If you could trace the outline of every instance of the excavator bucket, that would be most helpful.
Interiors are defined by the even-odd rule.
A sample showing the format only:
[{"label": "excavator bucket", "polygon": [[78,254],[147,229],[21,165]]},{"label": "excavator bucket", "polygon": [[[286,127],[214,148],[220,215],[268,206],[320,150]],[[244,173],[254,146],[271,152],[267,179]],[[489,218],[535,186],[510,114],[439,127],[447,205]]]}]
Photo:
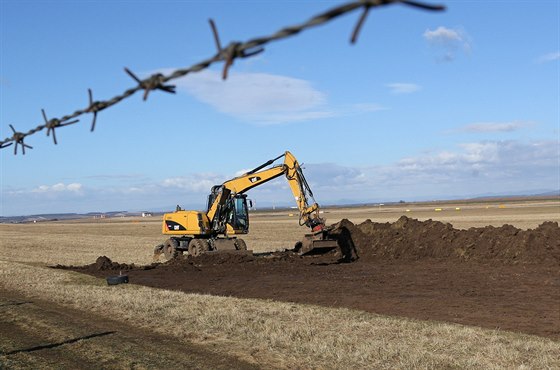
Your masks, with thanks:
[{"label": "excavator bucket", "polygon": [[337,240],[330,238],[326,231],[321,231],[319,232],[305,235],[302,241],[296,244],[295,251],[299,254],[303,256],[323,254],[327,253],[335,249],[339,248]]}]

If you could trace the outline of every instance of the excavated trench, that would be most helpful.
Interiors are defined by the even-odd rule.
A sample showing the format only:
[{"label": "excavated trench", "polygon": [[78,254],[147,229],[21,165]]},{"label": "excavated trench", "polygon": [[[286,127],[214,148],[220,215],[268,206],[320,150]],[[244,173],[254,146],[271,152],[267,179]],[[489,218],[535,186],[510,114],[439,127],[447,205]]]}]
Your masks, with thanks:
[{"label": "excavated trench", "polygon": [[291,252],[278,252],[261,256],[226,254],[206,254],[195,258],[182,256],[171,261],[142,266],[114,262],[104,256],[98,258],[96,262],[85,266],[55,266],[101,277],[122,274],[128,275],[130,283],[187,292],[254,298],[261,298],[357,309],[383,314],[422,319],[446,321],[478,326],[511,330],[560,339],[560,229],[557,222],[546,222],[532,230],[521,230],[509,225],[461,230],[437,221],[420,221],[403,216],[394,223],[376,223],[369,220],[357,225],[345,219],[332,226],[331,235],[339,240],[340,250],[323,256],[303,257]]}]

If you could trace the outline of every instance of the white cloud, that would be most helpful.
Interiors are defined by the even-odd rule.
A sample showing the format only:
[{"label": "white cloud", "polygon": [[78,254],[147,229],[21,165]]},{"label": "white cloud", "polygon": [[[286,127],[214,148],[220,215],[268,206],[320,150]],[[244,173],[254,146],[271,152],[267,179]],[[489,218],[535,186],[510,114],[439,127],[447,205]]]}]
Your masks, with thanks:
[{"label": "white cloud", "polygon": [[256,123],[269,124],[310,120],[320,118],[330,117],[334,115],[326,106],[326,95],[313,87],[309,81],[290,77],[263,73],[248,73],[232,72],[226,81],[222,81],[220,73],[215,71],[205,70],[178,81],[178,86],[183,88],[200,100],[214,107],[221,112],[245,120]]},{"label": "white cloud", "polygon": [[224,177],[217,174],[197,173],[186,176],[167,178],[161,182],[160,186],[167,189],[172,188],[179,189],[183,191],[202,193],[209,193],[212,186],[223,183]]},{"label": "white cloud", "polygon": [[371,200],[425,199],[458,196],[472,196],[491,192],[504,193],[537,189],[558,189],[560,186],[557,173],[560,156],[559,141],[537,141],[531,142],[509,141],[484,141],[461,144],[452,150],[440,151],[407,157],[388,165],[365,167],[348,167],[331,164],[309,165],[306,174],[319,201],[326,202],[347,199],[358,201]]},{"label": "white cloud", "polygon": [[407,94],[415,92],[420,90],[421,86],[411,83],[390,83],[385,85],[391,90],[391,93],[396,94]]},{"label": "white cloud", "polygon": [[191,74],[177,82],[178,87],[186,91],[197,99],[213,107],[223,113],[251,123],[265,125],[309,121],[376,111],[385,109],[379,105],[374,103],[358,103],[336,108],[328,105],[327,95],[314,87],[309,81],[286,76],[263,73],[249,73],[231,72],[227,80],[223,81],[219,72],[209,70],[205,70],[198,73]]},{"label": "white cloud", "polygon": [[440,25],[437,29],[433,30],[428,29],[424,32],[423,36],[426,40],[437,52],[437,60],[447,62],[454,61],[459,50],[462,50],[466,53],[470,53],[471,47],[471,43],[470,38],[464,30],[458,28],[454,29],[448,28]]},{"label": "white cloud", "polygon": [[76,208],[80,207],[81,202],[92,195],[89,191],[86,192],[83,185],[79,183],[71,183],[67,184],[61,182],[51,185],[40,185],[34,188],[0,189],[0,196],[1,202],[0,210],[8,215],[19,215],[45,213],[70,212],[76,212]]},{"label": "white cloud", "polygon": [[69,191],[78,192],[82,190],[82,184],[76,183],[72,183],[68,185],[67,184],[66,189]]},{"label": "white cloud", "polygon": [[486,141],[460,144],[459,149],[453,152],[441,152],[430,155],[406,158],[398,162],[395,168],[404,175],[421,175],[425,177],[431,175],[440,180],[444,178],[452,184],[463,180],[469,187],[474,185],[473,178],[478,176],[482,182],[478,183],[482,191],[489,181],[494,181],[504,189],[509,188],[506,184],[512,181],[518,186],[525,184],[529,187],[540,182],[543,178],[547,180],[549,187],[556,187],[554,171],[558,163],[558,141],[542,141],[526,143],[514,140],[509,141]]},{"label": "white cloud", "polygon": [[67,185],[63,183],[59,183],[52,185],[41,185],[36,188],[31,190],[32,193],[50,193],[48,194],[65,192],[76,193],[82,193],[82,184],[78,183],[71,183]]},{"label": "white cloud", "polygon": [[541,55],[541,56],[537,58],[537,62],[540,63],[544,63],[551,62],[555,61],[560,60],[560,51],[555,51],[557,52],[552,52],[547,54]]},{"label": "white cloud", "polygon": [[423,35],[429,42],[438,43],[446,43],[453,42],[462,41],[462,37],[458,31],[441,26],[436,29],[432,31],[433,30],[426,30]]},{"label": "white cloud", "polygon": [[467,132],[472,133],[479,133],[502,132],[512,132],[528,126],[533,124],[529,122],[514,121],[510,122],[488,122],[472,123],[465,126],[459,129],[459,131]]}]

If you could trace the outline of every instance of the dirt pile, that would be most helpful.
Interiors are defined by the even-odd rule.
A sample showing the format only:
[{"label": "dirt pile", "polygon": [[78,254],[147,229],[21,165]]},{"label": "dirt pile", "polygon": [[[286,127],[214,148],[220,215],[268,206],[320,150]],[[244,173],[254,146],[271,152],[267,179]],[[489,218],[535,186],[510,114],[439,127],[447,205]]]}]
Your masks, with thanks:
[{"label": "dirt pile", "polygon": [[73,270],[93,274],[97,272],[113,272],[117,271],[118,272],[136,270],[145,270],[154,268],[155,264],[143,266],[137,266],[134,264],[130,264],[113,262],[111,259],[106,256],[99,256],[94,263],[86,265],[80,266],[72,266],[57,265],[51,267],[58,269],[62,269]]},{"label": "dirt pile", "polygon": [[90,266],[99,271],[107,271],[128,270],[136,268],[134,264],[123,264],[114,262],[109,258],[105,256],[101,256],[97,258],[95,263]]},{"label": "dirt pile", "polygon": [[385,259],[417,260],[425,258],[455,259],[466,261],[498,261],[504,263],[535,263],[560,264],[560,229],[557,222],[545,222],[535,229],[521,230],[509,225],[498,227],[490,226],[465,230],[456,229],[450,224],[431,220],[421,221],[403,216],[394,223],[376,223],[369,220],[357,225],[345,219],[334,225],[332,234],[337,236],[343,253],[351,252],[361,260]]},{"label": "dirt pile", "polygon": [[[166,270],[174,273],[179,272],[185,272],[198,271],[199,269],[196,265],[198,259],[188,256],[178,256],[178,257],[163,263],[154,263],[147,265],[138,265],[114,262],[109,258],[105,256],[99,256],[94,263],[81,266],[73,266],[57,265],[51,267],[58,269],[62,269],[73,270],[95,275],[112,273],[116,272],[148,270],[157,269]],[[201,255],[201,261],[209,260],[208,258],[204,259]],[[210,265],[211,259],[205,263]],[[230,263],[235,263],[235,261],[231,261]]]}]

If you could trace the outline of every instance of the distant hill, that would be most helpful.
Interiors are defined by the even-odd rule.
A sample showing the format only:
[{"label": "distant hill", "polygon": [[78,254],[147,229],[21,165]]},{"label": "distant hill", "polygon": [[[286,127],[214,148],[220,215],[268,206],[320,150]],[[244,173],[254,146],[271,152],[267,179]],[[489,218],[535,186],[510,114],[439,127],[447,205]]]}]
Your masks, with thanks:
[{"label": "distant hill", "polygon": [[[0,217],[0,223],[32,223],[50,221],[71,220],[89,218],[104,218],[127,217],[141,216],[143,212],[114,211],[108,212],[89,212],[85,214],[73,213],[45,214],[18,216]],[[157,215],[158,213],[151,211],[152,215]]]},{"label": "distant hill", "polygon": [[21,223],[40,222],[58,220],[64,220],[84,218],[92,217],[87,215],[74,213],[58,213],[56,214],[44,214],[32,215],[18,216],[0,217],[0,223]]}]

